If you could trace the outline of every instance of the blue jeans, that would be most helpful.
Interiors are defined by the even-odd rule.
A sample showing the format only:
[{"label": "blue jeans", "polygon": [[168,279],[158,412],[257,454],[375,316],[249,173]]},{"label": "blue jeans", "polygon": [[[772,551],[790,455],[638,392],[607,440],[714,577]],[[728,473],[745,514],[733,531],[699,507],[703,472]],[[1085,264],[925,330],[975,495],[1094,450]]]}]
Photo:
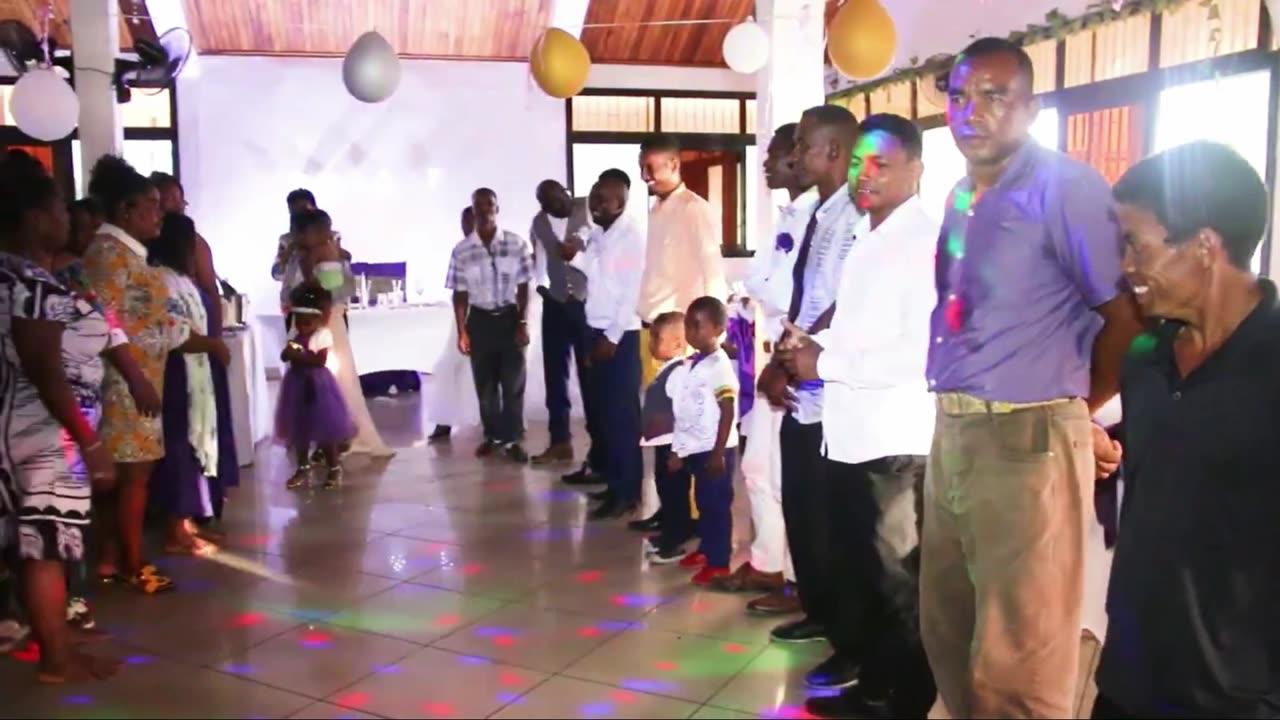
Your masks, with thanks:
[{"label": "blue jeans", "polygon": [[699,549],[707,558],[708,567],[728,569],[732,551],[732,505],[734,494],[733,481],[737,457],[736,447],[725,450],[725,468],[720,475],[712,475],[707,468],[711,453],[698,453],[683,459],[685,468],[693,476],[695,497],[699,514],[697,528],[700,541]]},{"label": "blue jeans", "polygon": [[[605,474],[608,485],[616,500],[626,505],[639,502],[643,472],[643,457],[640,445],[641,431],[640,393],[641,371],[639,348],[639,331],[628,331],[620,338],[615,352],[609,360],[594,362],[590,373],[593,400],[601,409],[605,440]],[[592,330],[592,343],[604,333]]]}]

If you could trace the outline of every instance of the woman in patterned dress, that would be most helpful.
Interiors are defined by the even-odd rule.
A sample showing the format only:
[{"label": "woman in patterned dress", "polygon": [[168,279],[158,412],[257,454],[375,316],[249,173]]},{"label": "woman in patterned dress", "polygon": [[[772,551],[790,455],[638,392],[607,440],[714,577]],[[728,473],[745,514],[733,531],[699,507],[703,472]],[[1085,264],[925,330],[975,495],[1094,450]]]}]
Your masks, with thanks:
[{"label": "woman in patterned dress", "polygon": [[84,560],[84,529],[90,519],[92,488],[110,487],[116,474],[112,459],[94,429],[105,356],[127,340],[91,303],[66,288],[51,273],[55,253],[68,241],[68,214],[54,181],[38,166],[13,156],[0,163],[0,374],[0,493],[0,522],[14,533],[0,539],[21,562],[23,603],[41,652],[37,674],[41,682],[56,683],[109,677],[117,665],[76,652],[68,619],[65,564]]},{"label": "woman in patterned dress", "polygon": [[[189,342],[196,353],[217,351],[208,338],[190,334],[188,325],[177,322],[169,313],[170,294],[161,273],[148,265],[146,243],[158,236],[162,216],[157,188],[123,159],[107,155],[94,164],[88,191],[100,204],[106,220],[83,257],[84,277],[96,297],[130,337],[131,352],[146,380],[162,395],[165,362],[170,351]],[[98,433],[116,463],[117,491],[99,498],[102,548],[97,575],[104,580],[121,579],[148,595],[173,589],[172,581],[143,559],[142,538],[149,482],[156,462],[165,454],[160,417],[141,412],[131,395],[126,377],[110,366],[104,377],[102,418]]]},{"label": "woman in patterned dress", "polygon": [[[185,346],[169,352],[164,375],[165,392],[162,416],[166,453],[156,466],[152,479],[154,500],[169,518],[165,552],[204,555],[217,551],[216,546],[197,536],[191,519],[209,520],[220,515],[226,480],[235,478],[239,468],[233,463],[228,468],[220,445],[221,417],[217,407],[214,377],[215,362],[225,367],[229,361],[229,350],[221,340],[210,336],[207,343],[215,352],[190,352]],[[159,269],[170,291],[170,314],[188,326],[190,336],[211,335],[211,322],[202,292],[194,280],[198,239],[194,224],[186,215],[170,212],[164,216],[160,237],[148,245],[150,263]]]}]

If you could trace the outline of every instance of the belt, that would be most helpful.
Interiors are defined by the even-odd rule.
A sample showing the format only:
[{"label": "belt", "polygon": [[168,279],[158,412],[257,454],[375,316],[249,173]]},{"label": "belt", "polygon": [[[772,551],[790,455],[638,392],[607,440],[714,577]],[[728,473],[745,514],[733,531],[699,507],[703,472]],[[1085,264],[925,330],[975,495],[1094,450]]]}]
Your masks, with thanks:
[{"label": "belt", "polygon": [[469,309],[472,312],[477,312],[492,316],[501,316],[514,313],[518,310],[516,305],[508,305],[492,309],[480,307],[472,305]]},{"label": "belt", "polygon": [[1000,401],[989,401],[970,395],[962,393],[940,393],[936,395],[938,408],[945,414],[952,415],[998,414],[1008,414],[1027,409],[1059,405],[1073,402],[1074,398],[1064,398],[1045,401],[1025,403],[1015,403]]}]

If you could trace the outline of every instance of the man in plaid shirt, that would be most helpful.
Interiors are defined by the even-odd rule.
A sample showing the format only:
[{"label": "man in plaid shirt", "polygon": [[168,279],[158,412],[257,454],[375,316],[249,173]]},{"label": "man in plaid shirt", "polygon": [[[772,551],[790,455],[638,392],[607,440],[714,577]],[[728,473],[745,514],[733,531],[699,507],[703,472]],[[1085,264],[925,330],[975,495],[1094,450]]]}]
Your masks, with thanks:
[{"label": "man in plaid shirt", "polygon": [[486,187],[473,192],[472,201],[475,217],[475,230],[453,249],[446,284],[453,292],[453,303],[458,330],[460,352],[470,357],[485,438],[476,455],[483,458],[499,451],[513,462],[524,463],[529,458],[518,442],[522,430],[526,368],[525,348],[530,344],[527,323],[528,287],[534,271],[530,244],[517,234],[500,229],[497,224],[498,206],[496,193]]}]

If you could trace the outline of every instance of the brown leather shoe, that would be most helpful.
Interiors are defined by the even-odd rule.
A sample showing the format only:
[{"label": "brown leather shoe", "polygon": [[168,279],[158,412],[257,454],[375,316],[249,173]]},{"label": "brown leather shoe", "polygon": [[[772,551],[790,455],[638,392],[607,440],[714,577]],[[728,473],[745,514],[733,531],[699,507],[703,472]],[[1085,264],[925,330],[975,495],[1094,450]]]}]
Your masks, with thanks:
[{"label": "brown leather shoe", "polygon": [[774,615],[793,614],[801,611],[800,599],[795,584],[788,582],[778,589],[766,595],[749,602],[746,609],[750,612],[766,615]]},{"label": "brown leather shoe", "polygon": [[772,592],[780,589],[786,584],[781,572],[775,573],[764,573],[754,568],[750,562],[745,562],[735,570],[732,574],[715,578],[709,585],[710,589],[719,592],[731,593],[750,592]]},{"label": "brown leather shoe", "polygon": [[550,445],[544,452],[535,456],[531,459],[531,463],[536,466],[570,462],[574,459],[574,454],[572,446],[567,443]]}]

